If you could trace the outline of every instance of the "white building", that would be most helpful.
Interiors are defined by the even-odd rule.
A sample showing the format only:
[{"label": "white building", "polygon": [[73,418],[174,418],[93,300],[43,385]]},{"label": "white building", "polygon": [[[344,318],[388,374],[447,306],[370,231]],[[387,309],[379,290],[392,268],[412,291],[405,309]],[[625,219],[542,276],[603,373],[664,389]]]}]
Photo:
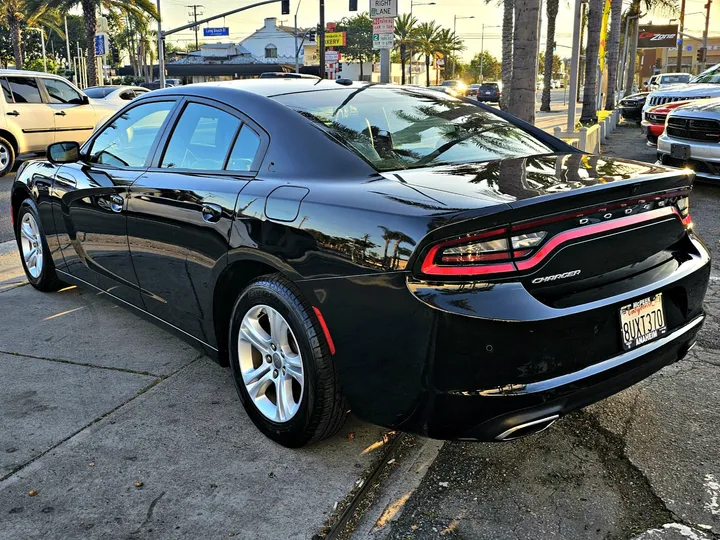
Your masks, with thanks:
[{"label": "white building", "polygon": [[[279,64],[295,64],[295,27],[277,26],[277,19],[273,17],[264,19],[264,26],[240,42],[241,46],[249,51],[256,63]],[[299,56],[299,64],[304,65],[303,47],[300,47]],[[302,37],[298,37],[299,44]]]}]

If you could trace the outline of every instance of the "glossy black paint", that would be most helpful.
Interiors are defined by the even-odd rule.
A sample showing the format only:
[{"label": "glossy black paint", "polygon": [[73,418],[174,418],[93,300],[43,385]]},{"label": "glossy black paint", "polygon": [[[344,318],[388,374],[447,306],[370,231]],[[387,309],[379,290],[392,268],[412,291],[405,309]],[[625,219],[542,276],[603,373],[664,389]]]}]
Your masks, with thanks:
[{"label": "glossy black paint", "polygon": [[[275,80],[193,85],[157,91],[132,101],[130,108],[155,99],[177,102],[144,167],[132,169],[94,165],[85,160],[59,166],[37,161],[23,166],[12,189],[15,209],[27,195],[36,199],[56,266],[65,280],[93,285],[174,330],[222,361],[229,291],[235,291],[259,272],[282,272],[323,313],[337,350],[335,357],[344,389],[356,414],[373,422],[442,437],[494,438],[502,427],[543,412],[549,403],[561,414],[624,387],[684,355],[700,325],[637,360],[540,394],[485,396],[483,391],[514,384],[526,384],[580,372],[622,354],[618,325],[618,307],[662,290],[671,331],[702,317],[702,300],[709,277],[709,257],[701,242],[675,218],[666,219],[641,232],[632,228],[559,249],[537,272],[544,274],[582,268],[584,273],[571,284],[535,287],[529,275],[506,278],[427,278],[418,269],[424,255],[434,242],[529,219],[689,188],[692,177],[671,168],[578,153],[560,141],[500,111],[496,113],[532,133],[556,151],[553,155],[444,166],[379,174],[368,163],[330,137],[324,129],[266,96],[297,92],[334,91],[335,82],[304,80]],[[251,171],[206,173],[158,168],[163,149],[184,104],[191,100],[229,111],[261,133],[263,141]]]}]

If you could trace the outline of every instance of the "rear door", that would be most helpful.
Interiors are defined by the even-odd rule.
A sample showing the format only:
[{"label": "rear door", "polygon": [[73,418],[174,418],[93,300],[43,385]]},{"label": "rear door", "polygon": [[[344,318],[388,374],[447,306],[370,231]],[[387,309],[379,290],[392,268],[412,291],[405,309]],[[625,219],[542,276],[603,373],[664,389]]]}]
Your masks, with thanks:
[{"label": "rear door", "polygon": [[215,345],[212,318],[212,298],[214,285],[226,262],[228,242],[236,200],[241,190],[255,175],[267,137],[256,125],[233,109],[217,102],[200,98],[186,98],[179,116],[163,145],[157,152],[152,166],[133,183],[128,194],[128,238],[133,262],[148,311],[206,342]]},{"label": "rear door", "polygon": [[55,127],[54,112],[48,104],[43,102],[41,91],[37,79],[33,77],[8,76],[0,78],[0,82],[6,103],[5,108],[5,121],[10,132],[15,134],[20,141],[20,153],[33,152],[44,152],[47,146],[54,142],[54,133]]},{"label": "rear door", "polygon": [[151,101],[147,101],[126,109],[107,124],[83,148],[82,161],[62,166],[56,175],[53,187],[57,232],[66,265],[64,270],[77,277],[134,305],[142,305],[137,278],[132,265],[127,240],[126,200],[128,188],[147,168],[161,134],[176,104],[176,98],[165,97]]},{"label": "rear door", "polygon": [[45,99],[53,111],[55,130],[55,142],[73,141],[83,144],[93,132],[96,124],[96,116],[93,108],[82,94],[67,83],[58,79],[50,78],[38,78],[45,91]]}]

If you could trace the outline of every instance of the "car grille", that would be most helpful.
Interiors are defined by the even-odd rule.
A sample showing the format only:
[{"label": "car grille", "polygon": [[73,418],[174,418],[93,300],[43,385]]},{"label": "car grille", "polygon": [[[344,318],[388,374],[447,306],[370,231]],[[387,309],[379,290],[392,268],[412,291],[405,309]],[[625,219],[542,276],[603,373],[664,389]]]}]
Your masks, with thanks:
[{"label": "car grille", "polygon": [[673,137],[704,142],[720,142],[720,121],[705,119],[694,119],[679,117],[672,117],[668,120],[667,131],[668,135]]},{"label": "car grille", "polygon": [[712,96],[699,96],[695,97],[675,96],[651,96],[649,99],[649,105],[651,106],[660,105],[672,102],[681,101],[688,101],[696,99],[707,99]]},{"label": "car grille", "polygon": [[665,123],[666,117],[667,119],[667,114],[662,114],[646,113],[646,119],[656,124],[658,124]]}]

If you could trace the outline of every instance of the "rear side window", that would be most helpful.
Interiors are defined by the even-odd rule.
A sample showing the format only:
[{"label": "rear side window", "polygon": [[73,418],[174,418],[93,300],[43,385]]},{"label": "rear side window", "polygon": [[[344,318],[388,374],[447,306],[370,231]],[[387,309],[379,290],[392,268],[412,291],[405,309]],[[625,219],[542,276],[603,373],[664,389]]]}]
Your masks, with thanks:
[{"label": "rear side window", "polygon": [[231,152],[226,169],[232,171],[250,171],[261,142],[260,136],[246,124],[242,126]]},{"label": "rear side window", "polygon": [[206,105],[195,103],[189,103],[183,112],[172,133],[160,166],[164,168],[177,168],[199,170],[222,170],[231,145],[240,125],[239,119],[223,111]]},{"label": "rear side window", "polygon": [[9,84],[6,78],[0,78],[0,85],[2,88],[3,95],[6,103],[14,103],[13,97],[10,89]]},{"label": "rear side window", "polygon": [[15,103],[41,103],[42,101],[36,78],[26,77],[8,77],[9,86]]}]

